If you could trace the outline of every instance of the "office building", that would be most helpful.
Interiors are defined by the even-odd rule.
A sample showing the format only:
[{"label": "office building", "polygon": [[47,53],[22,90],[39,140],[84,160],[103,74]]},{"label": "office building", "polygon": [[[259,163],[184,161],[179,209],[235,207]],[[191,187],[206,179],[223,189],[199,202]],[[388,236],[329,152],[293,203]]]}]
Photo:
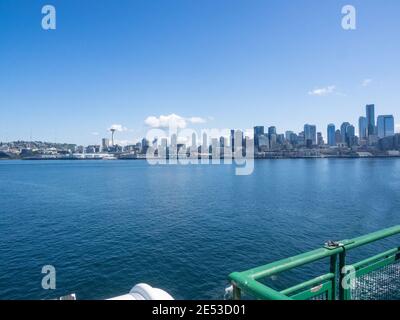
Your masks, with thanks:
[{"label": "office building", "polygon": [[307,145],[310,144],[306,141],[310,140],[312,145],[316,145],[317,143],[317,133],[316,126],[314,125],[313,125],[308,124],[304,125],[304,132],[305,144]]},{"label": "office building", "polygon": [[367,139],[367,118],[362,116],[360,117],[359,118],[359,136],[360,140],[364,140]]},{"label": "office building", "polygon": [[366,106],[366,110],[367,126],[367,134],[368,136],[375,135],[375,105],[373,104],[371,104]]},{"label": "office building", "polygon": [[264,126],[258,126],[254,127],[254,140],[255,150],[258,150],[259,148],[259,137],[262,135],[264,135]]},{"label": "office building", "polygon": [[103,138],[102,141],[102,150],[105,151],[109,148],[110,144],[110,140],[106,138]]},{"label": "office building", "polygon": [[318,132],[317,135],[317,145],[319,146],[323,146],[324,144],[324,140],[321,132]]},{"label": "office building", "polygon": [[377,117],[377,134],[379,138],[383,138],[385,137],[392,136],[395,134],[394,129],[394,117],[391,115],[382,115]]},{"label": "office building", "polygon": [[346,142],[348,146],[349,147],[350,147],[354,146],[356,141],[355,138],[355,127],[353,125],[349,125],[346,130]]},{"label": "office building", "polygon": [[327,129],[328,145],[331,146],[336,146],[336,139],[335,135],[336,129],[334,124],[329,124]]},{"label": "office building", "polygon": [[349,122],[346,122],[342,123],[342,124],[340,128],[341,134],[341,142],[343,143],[347,143],[347,129],[351,124]]},{"label": "office building", "polygon": [[338,130],[340,129],[336,130],[335,135],[335,139],[336,145],[344,142],[342,140],[342,135],[340,130]]}]

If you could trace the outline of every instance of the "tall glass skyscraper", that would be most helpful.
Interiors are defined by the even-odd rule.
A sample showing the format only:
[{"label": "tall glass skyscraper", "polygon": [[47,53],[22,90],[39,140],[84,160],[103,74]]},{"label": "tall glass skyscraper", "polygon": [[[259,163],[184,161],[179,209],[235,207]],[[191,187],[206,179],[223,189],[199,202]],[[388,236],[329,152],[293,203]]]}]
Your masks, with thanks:
[{"label": "tall glass skyscraper", "polygon": [[394,134],[394,119],[393,115],[381,115],[383,116],[378,116],[377,123],[378,131],[377,133],[379,138],[383,138],[389,136],[393,136]]},{"label": "tall glass skyscraper", "polygon": [[259,140],[260,136],[264,135],[264,126],[258,126],[254,127],[254,141],[256,150],[260,149],[259,148]]},{"label": "tall glass skyscraper", "polygon": [[347,141],[347,129],[351,124],[349,122],[346,122],[342,123],[340,130],[341,132],[342,139],[341,139],[343,143],[346,143]]},{"label": "tall glass skyscraper", "polygon": [[336,129],[334,124],[329,124],[327,129],[328,145],[331,146],[335,146],[336,144],[336,139],[335,135]]},{"label": "tall glass skyscraper", "polygon": [[254,128],[254,133],[255,137],[257,134],[257,136],[265,134],[264,133],[264,126],[257,126],[255,127]]},{"label": "tall glass skyscraper", "polygon": [[314,146],[315,145],[317,144],[317,133],[316,126],[314,125],[305,124],[304,127],[305,142],[307,145],[307,140],[310,140]]},{"label": "tall glass skyscraper", "polygon": [[367,126],[367,132],[368,136],[375,135],[375,105],[373,104],[371,104],[366,106],[366,110]]},{"label": "tall glass skyscraper", "polygon": [[274,126],[272,126],[268,128],[268,134],[269,136],[274,135],[278,134],[277,133],[276,127]]},{"label": "tall glass skyscraper", "polygon": [[347,128],[346,133],[346,142],[349,147],[352,147],[355,143],[355,127],[353,125],[349,125]]},{"label": "tall glass skyscraper", "polygon": [[359,137],[362,141],[363,140],[367,138],[367,118],[361,116],[359,119]]}]

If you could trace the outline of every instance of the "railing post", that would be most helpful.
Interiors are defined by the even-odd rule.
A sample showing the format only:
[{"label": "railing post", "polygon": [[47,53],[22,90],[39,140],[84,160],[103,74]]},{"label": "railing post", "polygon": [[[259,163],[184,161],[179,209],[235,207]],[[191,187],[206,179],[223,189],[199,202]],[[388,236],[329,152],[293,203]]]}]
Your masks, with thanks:
[{"label": "railing post", "polygon": [[332,300],[337,300],[338,296],[337,295],[338,293],[337,288],[338,282],[340,278],[340,270],[338,267],[338,255],[336,254],[330,257],[330,272],[334,274],[335,275],[333,279],[332,280]]},{"label": "railing post", "polygon": [[343,252],[339,254],[339,275],[340,273],[339,282],[339,299],[342,300],[351,300],[351,293],[350,289],[351,283],[347,283],[351,280],[349,277],[347,277],[349,273],[347,272],[346,267],[346,250],[343,251]]}]

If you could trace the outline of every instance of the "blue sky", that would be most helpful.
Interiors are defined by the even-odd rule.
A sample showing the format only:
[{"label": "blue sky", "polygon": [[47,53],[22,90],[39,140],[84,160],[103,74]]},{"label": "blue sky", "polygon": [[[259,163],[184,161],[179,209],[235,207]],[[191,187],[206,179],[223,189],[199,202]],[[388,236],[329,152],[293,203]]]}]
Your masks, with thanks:
[{"label": "blue sky", "polygon": [[[325,136],[327,123],[333,122],[338,126],[346,120],[356,125],[367,103],[376,103],[376,114],[394,114],[396,123],[400,123],[400,41],[400,4],[398,0],[327,1],[313,0],[107,0],[45,0],[0,0],[0,141],[26,139],[42,140],[85,144],[98,143],[103,136],[108,136],[107,129],[114,124],[121,125],[124,132],[117,132],[117,139],[131,141],[141,138],[147,130],[146,117],[175,114],[187,119],[191,117],[203,118],[206,123],[188,125],[207,128],[250,128],[256,125],[275,125],[280,133],[289,130],[300,131],[305,123],[314,123]],[[341,8],[348,3],[357,8],[357,31],[344,31],[341,26]],[[57,30],[45,31],[41,28],[41,8],[46,4],[55,5],[57,12]],[[322,95],[311,95],[315,89],[325,89]]]}]

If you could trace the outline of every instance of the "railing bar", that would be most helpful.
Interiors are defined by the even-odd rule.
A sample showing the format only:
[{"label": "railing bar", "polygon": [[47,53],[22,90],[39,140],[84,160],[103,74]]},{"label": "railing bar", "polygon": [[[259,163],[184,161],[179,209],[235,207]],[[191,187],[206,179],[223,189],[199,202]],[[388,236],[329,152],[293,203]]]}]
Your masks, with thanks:
[{"label": "railing bar", "polygon": [[360,268],[376,262],[383,259],[388,258],[391,256],[395,255],[400,252],[400,249],[398,248],[394,248],[396,249],[392,249],[385,252],[366,259],[356,263],[352,264],[352,267],[356,268],[354,269],[358,269]]},{"label": "railing bar", "polygon": [[243,272],[243,274],[257,280],[266,277],[279,273],[313,262],[341,253],[345,248],[347,251],[369,243],[389,237],[394,235],[400,233],[400,225],[394,227],[379,231],[350,240],[343,240],[344,247],[340,247],[330,250],[326,248],[322,248],[278,261],[259,267]]},{"label": "railing bar", "polygon": [[326,274],[308,281],[302,283],[287,289],[286,289],[280,292],[285,295],[289,295],[297,291],[299,291],[305,289],[305,288],[314,286],[322,283],[328,280],[335,278],[335,274],[333,273],[329,273],[327,274]]},{"label": "railing bar", "polygon": [[352,239],[350,244],[346,245],[346,250],[354,249],[355,248],[386,238],[397,234],[400,233],[400,225],[396,226],[382,230],[366,235],[356,238]]},{"label": "railing bar", "polygon": [[243,274],[257,280],[266,277],[286,271],[303,265],[323,259],[339,253],[343,251],[343,248],[339,248],[332,250],[323,248],[282,260],[243,272]]}]

